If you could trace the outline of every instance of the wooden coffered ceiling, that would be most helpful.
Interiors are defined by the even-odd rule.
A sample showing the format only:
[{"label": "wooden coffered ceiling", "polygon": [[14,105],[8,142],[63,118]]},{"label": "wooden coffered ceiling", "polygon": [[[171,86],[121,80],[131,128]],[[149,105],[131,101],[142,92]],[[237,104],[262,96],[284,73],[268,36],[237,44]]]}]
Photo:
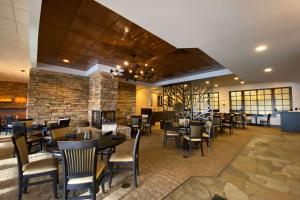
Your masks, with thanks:
[{"label": "wooden coffered ceiling", "polygon": [[[131,62],[131,55],[136,54],[135,63],[142,65],[147,64],[154,67],[156,74],[155,80],[168,78],[184,74],[212,70],[221,69],[225,68],[198,48],[178,49],[170,44],[121,16],[98,3],[93,0],[43,0],[42,5],[39,30],[38,49],[38,62],[67,67],[75,69],[86,70],[98,63],[104,64],[109,66],[122,65],[125,60]],[[70,63],[63,63],[61,59],[69,59]]]}]

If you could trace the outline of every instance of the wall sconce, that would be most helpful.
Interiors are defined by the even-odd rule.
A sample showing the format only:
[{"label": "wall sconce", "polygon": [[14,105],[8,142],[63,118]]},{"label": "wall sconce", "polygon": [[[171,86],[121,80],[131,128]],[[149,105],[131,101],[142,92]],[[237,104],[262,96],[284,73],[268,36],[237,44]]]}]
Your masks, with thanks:
[{"label": "wall sconce", "polygon": [[225,100],[222,100],[222,104],[225,108],[226,102]]},{"label": "wall sconce", "polygon": [[15,99],[15,103],[26,103],[27,102],[27,98],[25,97],[16,97]]}]

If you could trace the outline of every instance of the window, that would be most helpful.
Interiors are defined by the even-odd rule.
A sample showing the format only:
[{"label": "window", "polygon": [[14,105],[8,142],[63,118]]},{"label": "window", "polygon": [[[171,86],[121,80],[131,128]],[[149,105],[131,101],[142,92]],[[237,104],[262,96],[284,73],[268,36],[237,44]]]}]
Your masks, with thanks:
[{"label": "window", "polygon": [[258,114],[266,115],[270,113],[272,113],[272,98],[271,89],[265,89],[261,90],[258,90],[257,92],[258,110]]},{"label": "window", "polygon": [[242,93],[241,91],[237,91],[235,92],[230,92],[231,106],[231,110],[238,111],[240,111],[242,108]]},{"label": "window", "polygon": [[275,108],[278,112],[283,111],[288,111],[292,108],[291,105],[291,93],[290,88],[276,88],[274,94],[275,104]]},{"label": "window", "polygon": [[259,89],[252,90],[236,91],[230,91],[230,107],[233,112],[237,112],[243,109],[246,114],[257,114],[266,115],[270,113],[275,109],[280,112],[283,111],[289,111],[292,107],[292,100],[291,102],[292,96],[291,90],[290,86],[285,88]]},{"label": "window", "polygon": [[208,109],[208,107],[209,107],[215,111],[218,112],[219,110],[219,93],[217,92],[212,93],[206,94],[201,98],[200,103],[200,111],[204,111]]}]

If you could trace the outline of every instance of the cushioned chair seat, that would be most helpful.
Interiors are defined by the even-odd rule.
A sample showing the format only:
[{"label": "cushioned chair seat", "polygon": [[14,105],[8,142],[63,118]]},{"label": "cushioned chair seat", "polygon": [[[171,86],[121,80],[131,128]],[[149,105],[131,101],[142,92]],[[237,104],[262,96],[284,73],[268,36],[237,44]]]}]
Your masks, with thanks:
[{"label": "cushioned chair seat", "polygon": [[201,141],[201,138],[191,138],[188,136],[187,135],[183,136],[184,139],[189,140],[191,139],[191,141]]},{"label": "cushioned chair seat", "polygon": [[120,153],[116,153],[112,155],[109,160],[111,162],[129,162],[133,161],[133,159],[132,155]]},{"label": "cushioned chair seat", "polygon": [[203,133],[202,137],[204,137],[209,138],[209,134],[207,133]]},{"label": "cushioned chair seat", "polygon": [[[88,177],[72,178],[71,177],[68,181],[68,184],[81,184],[93,182],[93,176],[86,176]],[[104,162],[100,162],[97,164],[96,179],[98,179],[100,177],[102,173],[105,169],[105,164]]]},{"label": "cushioned chair seat", "polygon": [[179,136],[179,133],[175,131],[167,131],[167,136]]},{"label": "cushioned chair seat", "polygon": [[23,175],[27,175],[38,174],[46,172],[54,171],[57,170],[58,163],[57,159],[53,158],[47,158],[49,159],[45,159],[31,162],[23,166]]}]

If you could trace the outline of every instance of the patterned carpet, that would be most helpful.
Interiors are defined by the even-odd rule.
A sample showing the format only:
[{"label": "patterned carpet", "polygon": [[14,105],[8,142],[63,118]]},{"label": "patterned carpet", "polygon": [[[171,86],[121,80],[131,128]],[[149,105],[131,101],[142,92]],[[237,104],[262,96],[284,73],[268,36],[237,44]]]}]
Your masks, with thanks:
[{"label": "patterned carpet", "polygon": [[[199,150],[194,150],[192,155],[187,158],[184,157],[187,153],[181,149],[175,147],[175,143],[172,141],[168,144],[168,148],[164,148],[162,144],[162,131],[154,127],[152,135],[143,135],[141,139],[140,152],[141,159],[140,162],[140,168],[141,174],[138,179],[139,187],[135,190],[129,188],[125,189],[120,186],[125,182],[130,183],[131,179],[130,173],[124,173],[116,175],[113,180],[113,185],[111,189],[106,185],[107,193],[103,194],[100,191],[97,195],[97,199],[113,200],[114,199],[126,199],[130,200],[139,199],[145,200],[150,199],[161,199],[171,192],[191,176],[218,176],[222,171],[235,157],[255,135],[267,134],[272,135],[279,135],[283,133],[277,128],[265,128],[248,126],[247,129],[236,129],[232,135],[225,133],[214,140],[212,152],[205,147],[204,150],[205,155],[203,158]],[[15,158],[11,158],[13,149],[9,138],[1,135],[0,142],[0,199],[16,199],[17,171]],[[45,184],[37,186],[33,186],[29,188],[28,192],[23,199],[54,199],[51,189],[51,184]],[[121,151],[132,152],[133,140],[130,140],[117,147],[117,151]],[[31,159],[38,159],[50,155],[38,154],[31,155]],[[59,192],[59,199],[63,198],[61,190]]]}]

